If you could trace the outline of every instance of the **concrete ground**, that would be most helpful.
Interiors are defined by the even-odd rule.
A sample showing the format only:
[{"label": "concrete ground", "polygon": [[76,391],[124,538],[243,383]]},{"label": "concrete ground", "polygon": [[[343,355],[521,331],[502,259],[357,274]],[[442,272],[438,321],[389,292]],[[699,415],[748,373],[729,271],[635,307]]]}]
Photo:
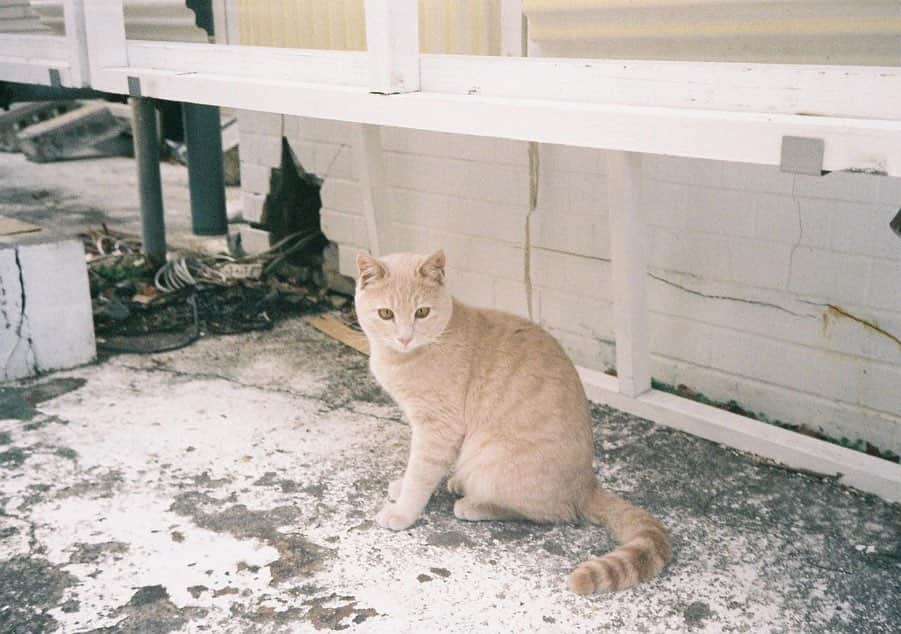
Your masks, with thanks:
[{"label": "concrete ground", "polygon": [[[377,528],[371,519],[384,500],[387,484],[404,466],[409,433],[399,413],[369,376],[366,358],[296,320],[266,332],[206,339],[178,352],[144,356],[116,356],[91,366],[0,387],[0,632],[310,632],[320,630],[363,632],[898,632],[901,614],[901,508],[808,475],[795,473],[737,452],[606,408],[594,409],[598,474],[606,486],[657,514],[670,529],[675,557],[661,578],[621,593],[582,598],[565,590],[565,577],[577,563],[614,545],[602,529],[586,526],[539,526],[523,523],[463,523],[452,516],[452,496],[441,490],[416,526],[397,534]],[[43,190],[60,191],[41,169],[80,169],[92,192],[71,183],[54,196],[53,214],[36,201],[31,212],[57,222],[84,209],[134,222],[110,191],[127,195],[128,166],[92,168],[93,163],[10,167],[9,157],[0,156],[0,215]],[[114,190],[97,170],[122,178]]]}]

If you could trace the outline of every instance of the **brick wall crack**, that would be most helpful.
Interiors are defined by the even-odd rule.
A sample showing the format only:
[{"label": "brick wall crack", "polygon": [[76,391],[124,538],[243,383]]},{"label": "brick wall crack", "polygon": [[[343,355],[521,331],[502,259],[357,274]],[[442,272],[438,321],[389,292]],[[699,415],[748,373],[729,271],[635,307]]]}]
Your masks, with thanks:
[{"label": "brick wall crack", "polygon": [[685,292],[705,298],[725,300],[772,308],[797,317],[816,319],[814,315],[799,313],[774,303],[738,297],[703,293],[649,272],[649,277],[661,282],[679,289]]}]

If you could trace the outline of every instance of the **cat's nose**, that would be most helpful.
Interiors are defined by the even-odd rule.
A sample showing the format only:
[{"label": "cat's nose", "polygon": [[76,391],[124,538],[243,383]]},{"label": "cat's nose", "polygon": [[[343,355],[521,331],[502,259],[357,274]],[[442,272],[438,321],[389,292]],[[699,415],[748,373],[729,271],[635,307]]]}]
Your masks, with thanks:
[{"label": "cat's nose", "polygon": [[410,337],[397,337],[397,339],[403,346],[407,346],[412,340],[412,336]]}]

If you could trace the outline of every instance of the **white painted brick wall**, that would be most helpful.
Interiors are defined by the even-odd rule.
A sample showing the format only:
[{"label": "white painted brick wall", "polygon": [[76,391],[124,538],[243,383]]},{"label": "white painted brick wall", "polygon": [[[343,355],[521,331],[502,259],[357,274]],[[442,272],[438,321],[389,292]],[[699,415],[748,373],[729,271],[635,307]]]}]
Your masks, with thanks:
[{"label": "white painted brick wall", "polygon": [[[651,156],[645,159],[642,204],[649,226],[649,279],[650,330],[654,378],[671,383],[683,383],[715,399],[737,401],[745,407],[791,423],[804,423],[833,435],[867,439],[881,447],[901,452],[901,345],[885,335],[830,308],[830,304],[901,337],[901,242],[887,227],[901,202],[901,180],[854,174],[831,174],[821,178],[788,175],[772,167]],[[528,143],[397,129],[384,129],[382,138],[394,243],[398,250],[447,250],[451,288],[462,300],[532,316],[557,337],[577,363],[601,369],[614,365],[605,164],[604,151],[541,144],[537,210],[529,215]],[[339,243],[340,273],[355,276],[354,256],[368,241],[354,167],[350,125],[286,117],[281,128],[306,168],[323,178],[323,225],[327,235]],[[265,166],[273,143],[252,137],[253,157],[241,152],[248,164]],[[526,284],[526,217],[530,217],[530,292]],[[256,122],[250,134],[260,136],[262,129],[277,130],[272,122]]]}]

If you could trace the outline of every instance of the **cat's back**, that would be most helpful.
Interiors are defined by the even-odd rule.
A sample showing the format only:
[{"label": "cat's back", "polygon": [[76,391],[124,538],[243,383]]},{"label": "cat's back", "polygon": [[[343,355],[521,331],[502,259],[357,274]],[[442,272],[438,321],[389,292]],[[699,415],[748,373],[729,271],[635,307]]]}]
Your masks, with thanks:
[{"label": "cat's back", "polygon": [[467,330],[468,347],[473,357],[471,361],[473,375],[476,380],[506,386],[552,383],[570,390],[581,391],[581,384],[577,371],[557,340],[549,333],[538,325],[520,316],[493,309],[472,308],[467,306],[465,310],[470,311]]}]

